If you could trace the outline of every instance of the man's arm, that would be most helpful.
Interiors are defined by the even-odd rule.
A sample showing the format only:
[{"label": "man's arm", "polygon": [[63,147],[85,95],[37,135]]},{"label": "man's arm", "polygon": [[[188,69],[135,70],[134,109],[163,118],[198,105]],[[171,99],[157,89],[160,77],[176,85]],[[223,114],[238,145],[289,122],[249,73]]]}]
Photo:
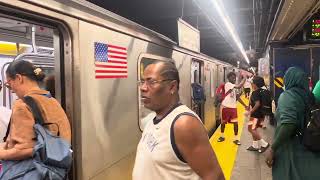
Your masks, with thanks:
[{"label": "man's arm", "polygon": [[197,118],[191,116],[185,115],[179,118],[174,125],[174,135],[175,141],[179,151],[184,159],[193,170],[204,180],[225,180],[224,175],[219,164],[215,154],[209,142],[207,132],[201,123]]},{"label": "man's arm", "polygon": [[235,85],[234,88],[239,89],[242,87],[243,87],[244,84],[246,80],[246,78],[245,79],[244,77],[240,83]]},{"label": "man's arm", "polygon": [[250,114],[251,114],[257,110],[260,106],[260,101],[258,100],[259,101],[255,101],[255,104],[253,108],[251,109]]},{"label": "man's arm", "polygon": [[244,103],[240,96],[242,95],[240,94],[241,95],[237,95],[237,101],[244,106],[245,109],[248,109],[249,106]]}]

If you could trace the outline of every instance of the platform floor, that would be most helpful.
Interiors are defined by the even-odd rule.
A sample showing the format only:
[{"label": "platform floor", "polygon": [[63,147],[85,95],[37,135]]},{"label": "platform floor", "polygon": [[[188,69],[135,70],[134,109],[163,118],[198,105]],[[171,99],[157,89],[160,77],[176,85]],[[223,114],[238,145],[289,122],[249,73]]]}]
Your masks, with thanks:
[{"label": "platform floor", "polygon": [[[239,130],[240,140],[242,144],[239,146],[235,145],[232,141],[234,140],[233,131],[233,125],[229,124],[226,126],[225,133],[226,140],[223,142],[216,142],[220,136],[220,126],[209,140],[216,154],[225,176],[227,180],[272,180],[271,169],[266,166],[265,161],[265,155],[257,152],[253,152],[245,150],[252,144],[252,138],[250,134],[247,130],[247,123],[243,119],[244,109],[239,103],[238,107],[239,125]],[[270,143],[272,139],[274,131],[274,127],[270,126],[267,121],[267,129],[259,129],[259,132],[261,132],[262,137]]]}]

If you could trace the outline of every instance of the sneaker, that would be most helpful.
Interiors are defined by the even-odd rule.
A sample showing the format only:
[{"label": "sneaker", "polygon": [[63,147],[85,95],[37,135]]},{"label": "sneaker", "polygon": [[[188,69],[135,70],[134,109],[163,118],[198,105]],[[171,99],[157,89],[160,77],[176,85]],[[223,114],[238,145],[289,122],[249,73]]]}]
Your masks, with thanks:
[{"label": "sneaker", "polygon": [[219,137],[218,142],[222,142],[226,140],[225,139],[224,137]]},{"label": "sneaker", "polygon": [[252,146],[251,146],[246,149],[249,151],[259,151],[259,148],[255,148]]},{"label": "sneaker", "polygon": [[259,153],[263,153],[264,152],[269,148],[270,144],[268,143],[266,147],[261,147],[258,151]]},{"label": "sneaker", "polygon": [[234,140],[233,143],[237,145],[241,145],[240,141],[238,140]]}]

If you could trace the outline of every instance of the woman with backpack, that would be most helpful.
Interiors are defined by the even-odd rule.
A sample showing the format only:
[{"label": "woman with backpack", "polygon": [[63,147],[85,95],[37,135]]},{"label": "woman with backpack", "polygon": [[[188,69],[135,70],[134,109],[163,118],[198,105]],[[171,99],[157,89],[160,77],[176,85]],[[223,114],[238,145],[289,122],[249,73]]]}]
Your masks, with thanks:
[{"label": "woman with backpack", "polygon": [[6,171],[4,169],[9,167],[9,164],[14,160],[16,164],[32,158],[36,142],[37,142],[36,135],[34,128],[35,122],[35,118],[32,107],[27,105],[25,99],[31,97],[39,108],[45,124],[47,122],[46,128],[54,135],[59,136],[67,142],[71,143],[71,130],[68,118],[58,101],[52,97],[49,92],[41,89],[38,84],[40,82],[44,79],[45,75],[41,69],[36,67],[31,62],[21,60],[10,63],[6,71],[6,86],[20,98],[15,101],[12,111],[11,119],[8,128],[7,135],[5,138],[5,146],[0,148],[0,160],[5,160],[3,166],[3,171],[0,175],[0,179],[2,178],[3,174],[10,170],[14,171],[16,169],[11,168]]},{"label": "woman with backpack", "polygon": [[272,167],[273,180],[310,180],[319,179],[320,175],[319,171],[320,163],[320,153],[307,150],[303,143],[299,132],[303,132],[305,126],[304,124],[307,110],[306,105],[311,104],[312,97],[308,85],[308,79],[306,74],[301,69],[294,67],[290,67],[287,71],[284,77],[285,91],[280,95],[276,112],[276,119],[278,123],[277,125],[273,143],[267,154],[266,162],[269,167]]}]

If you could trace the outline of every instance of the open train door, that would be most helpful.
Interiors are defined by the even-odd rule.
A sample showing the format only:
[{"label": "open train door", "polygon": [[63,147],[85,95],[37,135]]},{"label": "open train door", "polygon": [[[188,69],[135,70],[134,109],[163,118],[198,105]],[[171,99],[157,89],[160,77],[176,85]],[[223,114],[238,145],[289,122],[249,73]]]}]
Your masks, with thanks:
[{"label": "open train door", "polygon": [[[192,90],[191,101],[192,110],[197,113],[197,115],[202,119],[200,120],[204,121],[204,113],[205,95],[204,91],[203,70],[203,62],[198,60],[193,59],[191,65],[191,86]],[[201,90],[202,87],[202,92],[200,92]]]}]

